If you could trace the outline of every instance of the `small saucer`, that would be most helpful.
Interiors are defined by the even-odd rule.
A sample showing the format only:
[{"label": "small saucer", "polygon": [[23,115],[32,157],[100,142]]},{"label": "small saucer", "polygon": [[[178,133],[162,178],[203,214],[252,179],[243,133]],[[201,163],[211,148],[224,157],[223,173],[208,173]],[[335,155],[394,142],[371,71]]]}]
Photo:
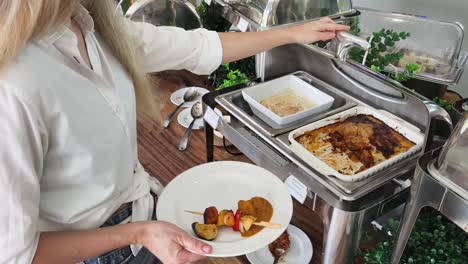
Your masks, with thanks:
[{"label": "small saucer", "polygon": [[183,97],[186,91],[190,89],[191,88],[196,88],[198,95],[194,100],[188,103],[184,104],[184,106],[182,107],[189,108],[195,104],[195,102],[200,101],[202,96],[210,91],[206,89],[198,87],[186,87],[188,88],[183,88],[176,91],[172,93],[170,99],[172,103],[176,105],[180,105],[183,101]]},{"label": "small saucer", "polygon": [[[190,113],[191,109],[192,108],[187,108],[182,111],[179,114],[177,118],[179,124],[184,127],[187,128],[193,120],[193,119]],[[196,130],[200,129],[204,127],[204,122],[203,118],[200,118],[194,122],[196,123],[194,124],[193,129]],[[215,112],[220,115],[222,115],[221,111],[217,109],[215,109]]]},{"label": "small saucer", "polygon": [[[287,230],[289,235],[289,238],[291,243],[289,251],[280,259],[278,263],[287,264],[307,264],[311,261],[313,254],[313,249],[311,241],[305,233],[294,225],[289,225]],[[274,262],[274,258],[270,252],[268,246],[263,248],[252,253],[245,255],[251,264],[270,264]]]}]

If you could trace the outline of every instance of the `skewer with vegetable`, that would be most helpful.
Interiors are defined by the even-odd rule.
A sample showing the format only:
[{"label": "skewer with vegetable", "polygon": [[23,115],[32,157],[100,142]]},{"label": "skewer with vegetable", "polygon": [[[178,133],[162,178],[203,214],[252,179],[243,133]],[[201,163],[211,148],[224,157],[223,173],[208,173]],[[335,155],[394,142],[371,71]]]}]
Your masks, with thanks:
[{"label": "skewer with vegetable", "polygon": [[240,232],[243,237],[249,237],[261,231],[264,227],[278,229],[282,225],[270,223],[271,218],[273,214],[273,209],[270,203],[266,199],[259,197],[254,197],[248,201],[238,200],[238,208],[235,213],[231,210],[222,210],[218,212],[217,208],[213,206],[206,208],[204,212],[185,211],[186,212],[203,216],[204,224],[196,222],[191,225],[194,232],[199,238],[210,241],[214,240],[218,234],[218,229],[222,227],[230,227],[233,231]]}]

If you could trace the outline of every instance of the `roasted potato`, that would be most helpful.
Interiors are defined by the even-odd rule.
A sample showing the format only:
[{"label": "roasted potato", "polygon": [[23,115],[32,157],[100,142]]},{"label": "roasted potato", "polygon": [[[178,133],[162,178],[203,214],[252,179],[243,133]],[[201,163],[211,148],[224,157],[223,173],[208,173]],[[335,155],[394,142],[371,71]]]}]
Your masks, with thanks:
[{"label": "roasted potato", "polygon": [[192,228],[194,232],[197,236],[198,237],[205,240],[210,241],[214,240],[217,236],[218,232],[218,227],[214,224],[203,224],[196,222],[192,223]]},{"label": "roasted potato", "polygon": [[216,225],[218,221],[218,210],[213,206],[206,208],[203,215],[204,217],[204,224],[214,224]]},{"label": "roasted potato", "polygon": [[235,216],[233,211],[232,210],[228,210],[230,211],[225,212],[224,219],[224,225],[230,227],[234,226],[235,222]]},{"label": "roasted potato", "polygon": [[224,218],[226,214],[229,211],[227,210],[223,210],[219,212],[218,217],[217,224],[216,224],[218,227],[223,226],[225,225],[224,220]]},{"label": "roasted potato", "polygon": [[253,224],[254,222],[255,224],[256,219],[255,217],[250,215],[246,215],[241,217],[240,225],[240,229],[242,233],[249,231]]}]

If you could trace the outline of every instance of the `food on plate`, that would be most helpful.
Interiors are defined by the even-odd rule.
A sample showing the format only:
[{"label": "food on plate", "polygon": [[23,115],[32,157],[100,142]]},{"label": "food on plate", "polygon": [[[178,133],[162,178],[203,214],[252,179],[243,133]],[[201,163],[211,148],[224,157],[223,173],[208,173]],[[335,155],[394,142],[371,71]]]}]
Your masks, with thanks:
[{"label": "food on plate", "polygon": [[283,117],[295,114],[311,108],[315,105],[313,102],[301,96],[297,95],[295,91],[289,88],[287,91],[277,95],[274,95],[260,101],[260,105],[261,104],[279,116]]},{"label": "food on plate", "polygon": [[[246,215],[250,215],[256,218],[257,221],[263,221],[268,222],[271,220],[273,213],[273,208],[269,201],[261,197],[254,197],[247,201],[242,201],[242,200],[238,202],[238,207],[241,212]],[[265,227],[256,225],[242,233],[242,237],[249,237],[254,235],[259,232]]]},{"label": "food on plate", "polygon": [[234,226],[235,221],[234,217],[235,218],[234,214],[232,210],[223,210],[219,213],[218,217],[217,226],[226,226],[230,227]]},{"label": "food on plate", "polygon": [[446,64],[440,62],[435,59],[423,54],[417,54],[412,51],[406,51],[402,58],[398,62],[397,66],[404,68],[408,64],[417,64],[421,66],[421,71],[424,72],[434,74],[445,74],[449,72],[451,68],[450,64],[444,63]]},{"label": "food on plate", "polygon": [[203,215],[204,219],[204,223],[207,224],[217,224],[218,218],[218,211],[216,207],[212,206],[207,208],[206,208]]},{"label": "food on plate", "polygon": [[192,228],[195,234],[200,238],[205,240],[210,241],[214,240],[217,237],[218,233],[218,227],[214,224],[203,224],[196,222],[192,223]]},{"label": "food on plate", "polygon": [[270,252],[273,256],[276,260],[277,259],[284,255],[290,248],[290,244],[291,244],[287,230],[282,234],[282,235],[268,246]]},{"label": "food on plate", "polygon": [[279,224],[270,223],[273,213],[273,208],[269,201],[261,197],[254,197],[251,199],[246,201],[242,200],[238,201],[238,208],[235,213],[231,210],[222,210],[218,212],[217,208],[213,206],[206,208],[204,212],[185,211],[197,215],[203,216],[204,222],[203,224],[196,222],[192,224],[192,229],[199,238],[211,241],[215,239],[218,233],[218,229],[222,227],[231,227],[233,231],[240,232],[243,237],[249,237],[259,232],[264,228],[282,228]]},{"label": "food on plate", "polygon": [[256,221],[256,217],[249,215],[245,215],[247,216],[242,216],[240,219],[240,229],[241,233],[244,233],[250,230],[250,229],[255,222]]},{"label": "food on plate", "polygon": [[370,115],[359,114],[348,118],[343,121],[335,123],[307,132],[295,139],[316,157],[338,172],[344,175],[353,175],[363,171],[408,150],[415,145],[415,144],[380,120]]}]

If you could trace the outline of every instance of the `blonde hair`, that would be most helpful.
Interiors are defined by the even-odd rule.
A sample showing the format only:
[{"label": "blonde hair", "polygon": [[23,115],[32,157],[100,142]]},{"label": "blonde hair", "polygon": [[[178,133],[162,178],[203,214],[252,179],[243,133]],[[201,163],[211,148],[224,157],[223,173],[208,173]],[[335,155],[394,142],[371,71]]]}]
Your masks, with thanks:
[{"label": "blonde hair", "polygon": [[112,0],[2,0],[0,3],[0,37],[0,62],[0,70],[2,71],[10,66],[28,43],[43,36],[47,33],[58,29],[60,25],[67,23],[77,5],[81,2],[85,8],[89,11],[94,20],[96,32],[101,35],[110,49],[132,79],[134,84],[138,110],[145,110],[145,112],[151,113],[155,120],[161,121],[159,108],[161,104],[156,98],[152,96],[152,87],[159,89],[159,86],[152,82],[150,76],[145,73],[140,69],[136,54],[134,52],[132,40],[127,37],[115,11],[115,5]]}]

